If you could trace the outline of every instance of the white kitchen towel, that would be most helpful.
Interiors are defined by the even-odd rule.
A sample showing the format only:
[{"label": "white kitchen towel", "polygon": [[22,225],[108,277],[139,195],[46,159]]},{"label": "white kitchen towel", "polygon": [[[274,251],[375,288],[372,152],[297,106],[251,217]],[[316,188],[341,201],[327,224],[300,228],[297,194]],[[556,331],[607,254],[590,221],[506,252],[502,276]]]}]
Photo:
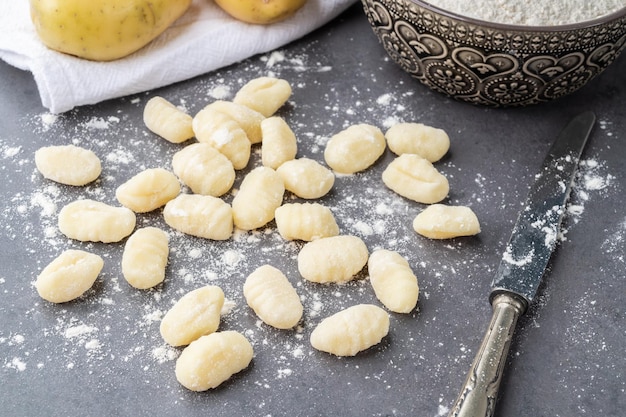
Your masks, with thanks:
[{"label": "white kitchen towel", "polygon": [[28,0],[3,1],[3,10],[0,14],[0,58],[12,65],[21,69],[31,71],[38,88],[42,104],[53,113],[65,112],[77,106],[97,103],[101,101],[149,90],[191,78],[234,63],[259,53],[271,51],[303,36],[331,20],[353,4],[355,0],[310,0],[292,17],[284,21],[270,25],[254,25],[240,22],[230,17],[215,5],[212,0],[194,0],[186,13],[160,36],[148,45],[130,56],[110,62],[93,62],[53,51],[45,47],[39,39],[31,22]]}]

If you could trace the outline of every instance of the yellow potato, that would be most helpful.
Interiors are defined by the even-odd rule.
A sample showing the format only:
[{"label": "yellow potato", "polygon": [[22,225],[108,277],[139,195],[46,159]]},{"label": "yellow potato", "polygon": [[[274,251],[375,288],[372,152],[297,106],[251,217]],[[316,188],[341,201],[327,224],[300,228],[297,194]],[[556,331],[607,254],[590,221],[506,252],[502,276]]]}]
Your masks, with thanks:
[{"label": "yellow potato", "polygon": [[159,35],[186,11],[192,0],[30,0],[31,19],[39,36],[45,45],[52,49],[86,59],[101,61],[110,61],[126,56],[140,49]]},{"label": "yellow potato", "polygon": [[281,21],[290,17],[306,3],[306,0],[215,0],[216,4],[233,17],[244,22],[256,24],[269,24]]}]

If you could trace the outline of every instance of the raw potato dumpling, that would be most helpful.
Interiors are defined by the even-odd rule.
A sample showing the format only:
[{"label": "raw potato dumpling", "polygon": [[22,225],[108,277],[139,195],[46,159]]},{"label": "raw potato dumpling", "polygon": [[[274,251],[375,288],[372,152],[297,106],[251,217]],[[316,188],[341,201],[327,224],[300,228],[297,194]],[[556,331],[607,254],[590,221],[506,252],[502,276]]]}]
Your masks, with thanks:
[{"label": "raw potato dumpling", "polygon": [[101,173],[101,162],[94,152],[74,145],[65,145],[61,146],[56,146],[42,147],[35,152],[35,164],[40,173],[46,178],[62,184],[68,185],[79,186],[85,185],[97,179]]},{"label": "raw potato dumpling", "polygon": [[250,274],[247,278],[244,284],[243,289],[244,296],[248,304],[262,321],[269,325],[279,329],[289,329],[297,325],[301,318],[303,313],[303,307],[299,297],[295,289],[291,284],[286,276],[278,269],[270,265],[263,265]]},{"label": "raw potato dumpling", "polygon": [[209,109],[204,109],[197,114],[194,118],[192,124],[197,140],[202,143],[206,143],[212,146],[220,152],[230,160],[236,170],[242,169],[246,167],[249,161],[251,152],[251,142],[246,133],[239,123],[227,114]]},{"label": "raw potato dumpling", "polygon": [[366,124],[353,125],[331,137],[326,146],[324,153],[325,160],[329,167],[340,173],[346,174],[350,174],[362,171],[374,164],[384,152],[386,147],[386,141],[383,133],[379,128]]},{"label": "raw potato dumpling", "polygon": [[91,288],[102,269],[104,264],[103,260],[100,256],[80,250],[66,250],[43,269],[37,278],[35,285],[36,290],[41,297],[46,300],[55,303],[61,303],[70,301],[79,297]]},{"label": "raw potato dumpling", "polygon": [[276,171],[283,179],[286,190],[291,192],[300,198],[309,199],[315,199],[320,198],[327,194],[333,187],[335,179],[333,172],[318,162],[314,160],[306,158],[300,158],[284,162]]},{"label": "raw potato dumpling", "polygon": [[58,225],[61,232],[69,238],[81,241],[101,242],[105,243],[118,242],[131,234],[135,227],[136,223],[136,217],[133,211],[125,207],[114,207],[101,202],[88,199],[74,201],[64,206],[59,213],[58,220]]},{"label": "raw potato dumpling", "polygon": [[276,116],[272,116],[262,121],[261,126],[263,138],[261,152],[263,166],[276,169],[286,162],[294,159],[297,153],[297,140],[294,133],[284,119]]},{"label": "raw potato dumpling", "polygon": [[251,230],[262,227],[274,219],[275,211],[282,203],[285,189],[282,178],[273,169],[261,166],[254,169],[247,174],[241,184],[239,189],[232,202],[233,220],[235,226],[242,230]]},{"label": "raw potato dumpling", "polygon": [[449,206],[441,204],[435,204],[428,207],[414,218],[413,225],[414,230],[421,235],[433,239],[447,239],[464,236],[470,236],[478,234],[480,230],[479,220],[471,208],[464,206]]},{"label": "raw potato dumpling", "polygon": [[247,368],[253,357],[253,347],[245,337],[236,331],[224,331],[203,336],[193,342],[183,350],[176,362],[175,373],[178,382],[186,388],[193,391],[204,391],[218,386],[235,374]]},{"label": "raw potato dumpling", "polygon": [[320,283],[344,283],[353,279],[355,275],[363,269],[367,262],[369,253],[365,244],[359,237],[346,235],[323,238],[309,242],[302,248],[297,257],[298,269],[303,278],[309,281]]},{"label": "raw potato dumpling", "polygon": [[246,106],[262,114],[266,117],[270,117],[281,107],[286,103],[292,92],[291,86],[286,80],[270,77],[260,77],[252,80],[245,84],[236,94],[233,100],[234,103]]},{"label": "raw potato dumpling", "polygon": [[207,195],[218,197],[229,191],[234,183],[236,175],[234,167],[229,159],[208,143],[196,143],[186,147],[174,154],[172,161],[173,171],[180,179],[185,184],[196,194]]},{"label": "raw potato dumpling", "polygon": [[169,344],[173,346],[180,346],[187,345],[200,337],[214,332],[218,329],[221,317],[221,312],[224,302],[224,293],[220,287],[210,285],[190,291],[178,300],[170,310],[166,313],[161,322],[160,327],[160,332],[164,340]]},{"label": "raw potato dumpling", "polygon": [[352,356],[379,343],[389,332],[390,321],[388,313],[380,307],[369,304],[360,304],[348,308],[328,317],[318,324],[311,334],[310,339],[311,344],[315,349],[339,356]]},{"label": "raw potato dumpling", "polygon": [[278,207],[275,211],[275,218],[278,231],[281,236],[287,240],[297,240],[310,241],[326,237],[337,236],[339,233],[339,228],[332,212],[329,208],[318,203],[288,203]]},{"label": "raw potato dumpling", "polygon": [[432,163],[438,161],[448,152],[450,145],[450,141],[447,134],[444,130],[436,128],[419,123],[400,123],[389,128],[385,135],[389,149],[397,155],[406,154],[417,154]]},{"label": "raw potato dumpling", "polygon": [[181,143],[193,137],[194,133],[192,127],[192,117],[162,97],[156,96],[149,100],[144,108],[143,117],[144,123],[149,130],[172,143]]},{"label": "raw potato dumpling", "polygon": [[163,231],[155,227],[147,227],[137,230],[130,236],[125,245],[122,260],[122,273],[127,282],[132,286],[139,289],[144,289],[151,288],[163,282],[168,259],[169,249],[168,245],[169,239],[167,234]]},{"label": "raw potato dumpling", "polygon": [[396,252],[382,249],[373,252],[370,256],[368,262],[368,269],[370,277],[370,281],[376,296],[382,304],[390,310],[397,313],[409,313],[416,307],[419,294],[418,280],[409,265],[406,259]]},{"label": "raw potato dumpling", "polygon": [[181,188],[177,177],[172,173],[162,168],[154,168],[152,169],[147,169],[137,174],[121,185],[116,190],[116,197],[121,204],[137,213],[144,213],[149,212],[161,207],[174,198],[180,193]]},{"label": "raw potato dumpling", "polygon": [[233,230],[233,218],[232,209],[230,205],[219,198],[210,196],[183,194],[180,195],[167,203],[163,211],[164,220],[171,227],[179,231],[193,236],[216,240],[225,240],[231,237]]},{"label": "raw potato dumpling", "polygon": [[447,196],[449,191],[449,183],[446,177],[439,173],[435,167],[427,160],[415,154],[402,154],[392,161],[383,172],[382,179],[385,185],[398,194],[416,202],[426,204],[431,204],[439,202]]},{"label": "raw potato dumpling", "polygon": [[210,127],[214,121],[221,119],[215,115],[220,114],[231,120],[244,131],[247,138],[253,144],[260,143],[262,139],[261,123],[265,117],[260,113],[244,105],[222,100],[218,100],[205,106],[196,116],[193,121],[194,131],[199,124],[205,124],[205,127]]}]

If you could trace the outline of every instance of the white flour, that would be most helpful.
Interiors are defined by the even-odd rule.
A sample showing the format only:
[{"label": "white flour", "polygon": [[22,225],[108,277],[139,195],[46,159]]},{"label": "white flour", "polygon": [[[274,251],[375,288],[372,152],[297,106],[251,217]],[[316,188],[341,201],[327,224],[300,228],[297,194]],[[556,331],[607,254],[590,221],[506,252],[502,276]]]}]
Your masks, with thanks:
[{"label": "white flour", "polygon": [[587,21],[606,15],[626,7],[626,0],[546,0],[542,1],[536,0],[477,0],[473,1],[461,0],[427,0],[430,4],[457,14],[491,22],[529,26],[556,26]]}]

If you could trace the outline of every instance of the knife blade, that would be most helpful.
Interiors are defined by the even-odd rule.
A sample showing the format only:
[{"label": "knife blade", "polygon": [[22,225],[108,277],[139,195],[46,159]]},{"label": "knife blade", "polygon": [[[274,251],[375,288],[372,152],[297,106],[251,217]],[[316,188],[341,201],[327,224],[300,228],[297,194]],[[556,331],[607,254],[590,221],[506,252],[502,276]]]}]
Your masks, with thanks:
[{"label": "knife blade", "polygon": [[493,313],[491,321],[459,395],[450,412],[448,417],[493,417],[495,405],[506,358],[519,317],[525,313],[537,294],[538,289],[557,242],[561,224],[580,158],[595,121],[595,115],[591,112],[585,112],[573,118],[560,133],[546,156],[515,224],[492,283],[492,288],[489,297]]}]

